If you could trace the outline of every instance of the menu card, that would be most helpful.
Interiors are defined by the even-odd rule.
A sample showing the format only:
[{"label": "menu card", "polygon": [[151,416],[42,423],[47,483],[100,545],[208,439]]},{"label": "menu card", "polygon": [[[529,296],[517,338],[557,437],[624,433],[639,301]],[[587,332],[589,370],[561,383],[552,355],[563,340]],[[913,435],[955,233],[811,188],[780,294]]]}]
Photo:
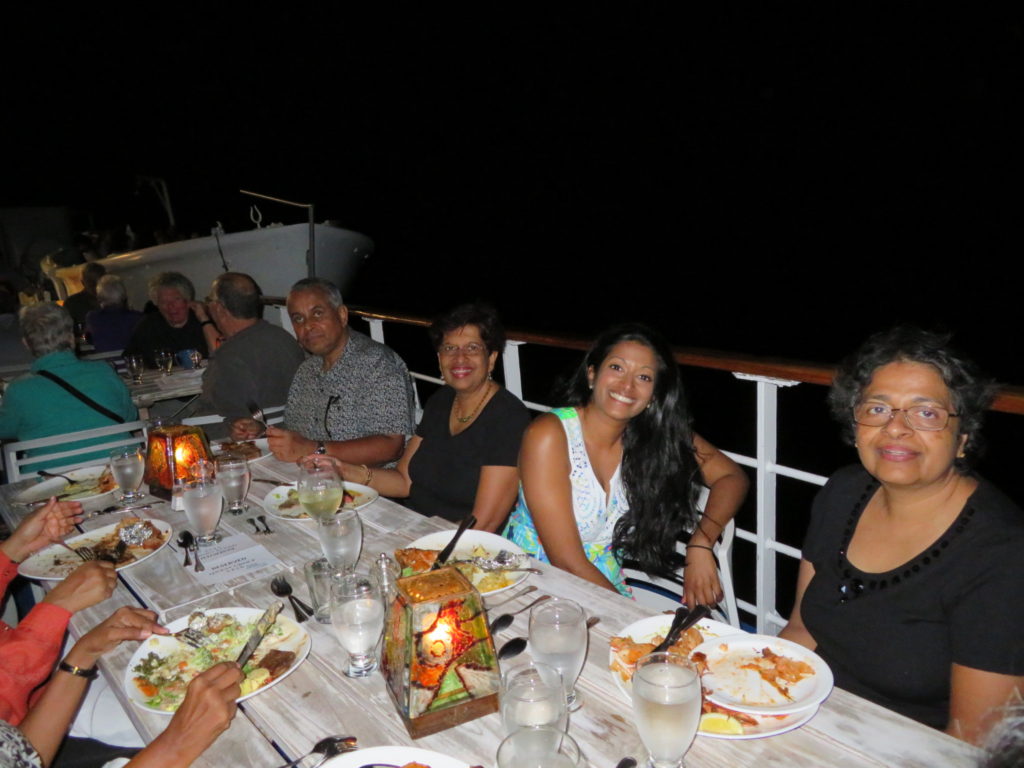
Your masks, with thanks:
[{"label": "menu card", "polygon": [[277,569],[283,566],[282,562],[264,547],[245,534],[226,535],[220,542],[200,549],[200,554],[205,570],[194,574],[195,579],[205,586],[214,587],[238,580],[250,580],[257,572],[269,569]]}]

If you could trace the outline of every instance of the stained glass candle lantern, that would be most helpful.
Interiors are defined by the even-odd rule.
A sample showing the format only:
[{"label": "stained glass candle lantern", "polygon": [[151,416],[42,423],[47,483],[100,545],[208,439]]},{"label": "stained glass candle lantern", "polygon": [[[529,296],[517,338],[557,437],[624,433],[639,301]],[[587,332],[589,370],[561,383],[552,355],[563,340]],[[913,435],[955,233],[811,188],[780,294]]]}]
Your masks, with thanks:
[{"label": "stained glass candle lantern", "polygon": [[397,593],[389,609],[385,628],[382,667],[389,693],[411,737],[419,738],[497,711],[500,673],[481,595],[456,568],[448,567],[397,580]]},{"label": "stained glass candle lantern", "polygon": [[148,429],[145,481],[150,486],[150,492],[159,495],[169,494],[173,487],[175,479],[187,478],[191,469],[199,459],[210,459],[211,455],[206,436],[202,428],[197,426],[169,425],[159,424]]}]

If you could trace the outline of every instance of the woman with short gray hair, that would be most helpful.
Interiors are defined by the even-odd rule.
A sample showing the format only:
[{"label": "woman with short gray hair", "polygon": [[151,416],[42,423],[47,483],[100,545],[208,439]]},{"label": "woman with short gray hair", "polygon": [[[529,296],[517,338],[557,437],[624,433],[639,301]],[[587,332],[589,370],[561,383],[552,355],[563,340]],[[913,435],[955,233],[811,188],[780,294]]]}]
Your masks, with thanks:
[{"label": "woman with short gray hair", "polygon": [[107,275],[100,280],[97,287],[97,292],[100,308],[89,312],[86,318],[86,334],[97,352],[117,351],[125,348],[132,334],[142,317],[142,313],[127,307],[127,292],[123,281],[117,275]]}]

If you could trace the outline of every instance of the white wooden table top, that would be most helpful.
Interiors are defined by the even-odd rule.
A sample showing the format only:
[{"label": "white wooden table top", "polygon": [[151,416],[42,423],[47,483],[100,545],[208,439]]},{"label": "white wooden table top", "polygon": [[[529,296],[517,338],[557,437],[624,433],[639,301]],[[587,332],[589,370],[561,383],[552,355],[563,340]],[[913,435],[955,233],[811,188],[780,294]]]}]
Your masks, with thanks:
[{"label": "white wooden table top", "polygon": [[161,372],[153,370],[145,370],[142,383],[136,383],[129,378],[124,379],[136,408],[147,408],[159,401],[192,396],[201,394],[203,375],[176,367],[170,375],[164,376]]},{"label": "white wooden table top", "polygon": [[[283,682],[244,702],[231,727],[196,765],[275,766],[285,762],[270,741],[292,758],[305,753],[324,735],[356,735],[362,747],[404,743],[449,754],[470,764],[490,766],[503,733],[499,715],[494,714],[413,742],[408,736],[386,692],[381,674],[354,681],[340,673],[345,656],[330,626],[309,621],[304,624],[314,639],[309,659]],[[686,759],[688,768],[731,766],[899,766],[903,767],[974,766],[979,750],[837,688],[809,723],[790,733],[755,740],[729,741],[698,736]],[[121,574],[122,583],[111,599],[73,617],[72,632],[82,633],[123,604],[145,604],[169,622],[198,608],[237,606],[265,607],[271,598],[270,577],[284,569],[298,596],[309,602],[301,564],[320,555],[314,527],[307,523],[283,521],[267,517],[274,534],[253,538],[280,559],[282,565],[216,591],[199,584],[171,547]],[[607,667],[609,638],[625,626],[650,614],[641,605],[545,564],[534,563],[545,572],[523,583],[537,585],[539,591],[503,606],[499,612],[522,606],[541,593],[571,598],[601,620],[591,631],[586,664],[576,687],[585,696],[582,708],[571,716],[569,731],[595,768],[612,768],[623,755],[644,755],[627,702],[617,688]],[[383,498],[361,511],[365,540],[359,569],[364,571],[379,552],[393,550],[425,534],[453,527],[446,521],[421,516]],[[121,683],[135,644],[125,644],[102,660],[101,668],[143,737],[150,740],[165,727],[169,718],[144,712],[126,701]],[[253,464],[253,476],[285,481],[295,478],[295,467],[269,458]],[[0,487],[0,512],[12,527],[25,511],[8,501],[20,485]],[[496,645],[528,631],[526,612],[496,638]],[[151,512],[180,529],[185,516],[161,503]],[[223,517],[224,529],[252,533],[244,518]],[[120,516],[115,513],[86,520],[86,528],[110,524]],[[269,492],[270,484],[253,483],[252,502]],[[263,511],[253,502],[248,517]],[[111,504],[109,498],[92,506]]]}]

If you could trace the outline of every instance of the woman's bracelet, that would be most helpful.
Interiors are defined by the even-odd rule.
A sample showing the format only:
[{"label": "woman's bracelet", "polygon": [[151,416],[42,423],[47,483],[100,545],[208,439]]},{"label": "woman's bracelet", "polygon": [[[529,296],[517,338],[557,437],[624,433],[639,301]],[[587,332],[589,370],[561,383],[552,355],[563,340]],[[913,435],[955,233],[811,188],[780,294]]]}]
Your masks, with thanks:
[{"label": "woman's bracelet", "polygon": [[95,679],[99,673],[97,665],[87,669],[72,665],[61,659],[58,665],[58,669],[74,676],[90,680]]},{"label": "woman's bracelet", "polygon": [[366,478],[364,484],[365,485],[369,486],[372,480],[373,476],[373,470],[369,468],[366,464],[362,464],[361,467],[366,473]]},{"label": "woman's bracelet", "polygon": [[688,549],[692,548],[703,549],[707,550],[713,554],[715,550],[711,546],[695,544],[687,544],[686,547]]}]

